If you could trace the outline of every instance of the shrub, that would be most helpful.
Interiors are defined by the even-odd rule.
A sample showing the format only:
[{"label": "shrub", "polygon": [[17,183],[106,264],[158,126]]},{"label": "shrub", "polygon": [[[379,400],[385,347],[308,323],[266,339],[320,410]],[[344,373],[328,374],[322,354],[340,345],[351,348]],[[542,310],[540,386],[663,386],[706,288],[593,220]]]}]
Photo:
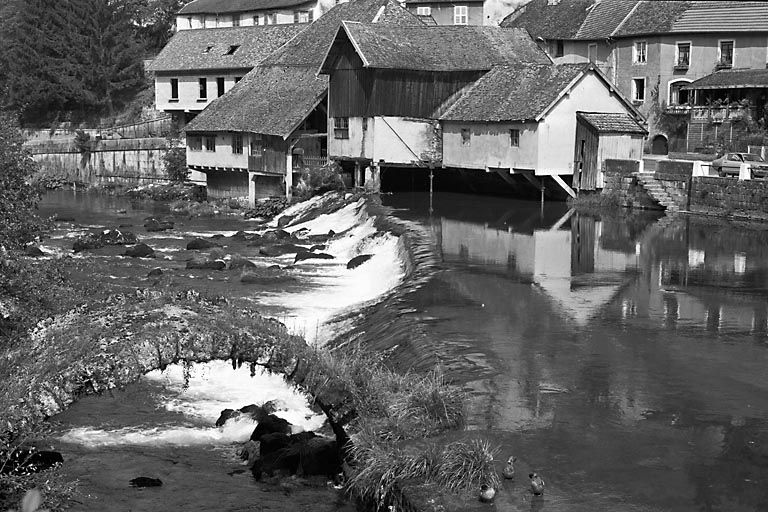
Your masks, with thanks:
[{"label": "shrub", "polygon": [[303,171],[301,179],[299,183],[296,187],[296,196],[304,200],[331,191],[345,190],[345,186],[340,174],[341,168],[336,162],[331,162],[321,167],[308,168]]},{"label": "shrub", "polygon": [[164,165],[164,171],[169,180],[176,182],[186,182],[189,176],[189,172],[186,161],[186,149],[183,147],[175,147],[171,146],[163,155],[162,158]]}]

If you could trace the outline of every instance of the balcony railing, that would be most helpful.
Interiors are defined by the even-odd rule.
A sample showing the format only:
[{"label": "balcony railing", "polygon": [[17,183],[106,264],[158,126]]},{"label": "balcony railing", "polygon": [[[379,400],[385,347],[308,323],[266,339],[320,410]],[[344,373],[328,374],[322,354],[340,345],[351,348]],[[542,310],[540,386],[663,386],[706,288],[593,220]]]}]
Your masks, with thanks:
[{"label": "balcony railing", "polygon": [[690,111],[692,107],[688,105],[668,105],[666,108],[666,113],[671,114],[683,115],[687,115]]},{"label": "balcony railing", "polygon": [[691,108],[691,115],[693,120],[705,120],[713,122],[723,122],[727,120],[734,121],[743,119],[751,113],[751,107],[735,106],[720,106],[716,107],[712,106],[695,106]]}]

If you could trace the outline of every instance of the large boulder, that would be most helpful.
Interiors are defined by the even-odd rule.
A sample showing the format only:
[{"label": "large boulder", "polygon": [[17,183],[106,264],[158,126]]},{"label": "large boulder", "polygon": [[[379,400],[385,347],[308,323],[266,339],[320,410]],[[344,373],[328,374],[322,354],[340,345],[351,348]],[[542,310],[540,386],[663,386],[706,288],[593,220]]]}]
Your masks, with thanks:
[{"label": "large boulder", "polygon": [[312,259],[323,259],[325,260],[330,259],[334,259],[334,256],[326,253],[316,253],[308,251],[301,251],[296,254],[295,258],[294,263],[305,260]]},{"label": "large boulder", "polygon": [[118,229],[106,229],[99,231],[92,231],[81,236],[76,239],[73,245],[74,252],[80,252],[89,249],[96,249],[110,245],[130,245],[138,243],[138,238],[131,232]]},{"label": "large boulder", "polygon": [[291,425],[288,421],[273,414],[268,414],[258,420],[258,424],[249,438],[254,441],[260,441],[262,436],[267,434],[276,433],[291,434]]},{"label": "large boulder", "polygon": [[262,473],[272,474],[277,471],[305,476],[318,475],[333,477],[341,471],[341,457],[336,440],[319,436],[311,432],[303,432],[289,436],[279,433],[267,434],[263,436],[260,445],[260,458],[253,464],[252,471],[255,478],[260,479]]},{"label": "large boulder", "polygon": [[288,225],[294,220],[295,216],[285,215],[283,215],[278,218],[277,223],[278,228],[282,228]]},{"label": "large boulder", "polygon": [[333,230],[329,230],[328,234],[323,235],[323,234],[310,235],[306,237],[307,241],[312,244],[320,244],[325,243],[336,234]]},{"label": "large boulder", "polygon": [[246,268],[256,268],[257,266],[256,264],[244,257],[238,255],[234,255],[230,260],[229,265],[229,270],[234,270]]},{"label": "large boulder", "polygon": [[264,233],[261,237],[262,241],[266,243],[273,243],[293,238],[290,233],[282,229],[278,229],[276,230],[271,230]]},{"label": "large boulder", "polygon": [[143,243],[139,243],[134,246],[127,248],[124,255],[136,258],[154,258],[155,254],[154,250],[148,245]]},{"label": "large boulder", "polygon": [[220,416],[215,423],[218,428],[231,419],[237,418],[244,415],[249,417],[257,421],[261,421],[269,415],[277,410],[277,408],[274,401],[268,401],[262,405],[250,404],[239,409],[240,410],[228,409],[222,410]]},{"label": "large boulder", "polygon": [[147,277],[157,277],[162,276],[164,272],[163,272],[162,268],[155,268],[148,272]]},{"label": "large boulder", "polygon": [[149,232],[156,232],[168,230],[174,228],[174,222],[162,220],[157,219],[153,217],[151,217],[146,219],[145,220],[144,228]]},{"label": "large boulder", "polygon": [[259,254],[270,257],[275,257],[287,254],[294,254],[306,250],[306,247],[300,246],[294,244],[288,243],[283,244],[274,244],[265,246],[260,248]]},{"label": "large boulder", "polygon": [[216,247],[220,247],[219,244],[207,239],[200,238],[196,238],[189,242],[186,247],[187,250],[201,250],[208,249]]},{"label": "large boulder", "polygon": [[187,269],[215,270],[217,271],[224,270],[226,266],[225,262],[221,260],[212,260],[206,259],[194,258],[191,260],[187,261],[186,266]]},{"label": "large boulder", "polygon": [[347,269],[353,269],[363,264],[369,260],[374,256],[370,254],[364,254],[355,257],[350,260],[347,264]]}]

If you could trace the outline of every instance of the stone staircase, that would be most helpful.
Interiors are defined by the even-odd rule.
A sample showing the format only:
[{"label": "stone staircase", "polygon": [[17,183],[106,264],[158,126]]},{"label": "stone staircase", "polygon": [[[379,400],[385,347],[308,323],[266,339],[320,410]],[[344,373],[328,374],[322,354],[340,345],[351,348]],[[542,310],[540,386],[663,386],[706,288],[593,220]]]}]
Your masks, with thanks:
[{"label": "stone staircase", "polygon": [[641,172],[636,173],[639,182],[652,198],[656,201],[668,211],[673,212],[680,211],[680,208],[672,195],[668,193],[660,182],[655,179],[653,171],[646,170]]}]

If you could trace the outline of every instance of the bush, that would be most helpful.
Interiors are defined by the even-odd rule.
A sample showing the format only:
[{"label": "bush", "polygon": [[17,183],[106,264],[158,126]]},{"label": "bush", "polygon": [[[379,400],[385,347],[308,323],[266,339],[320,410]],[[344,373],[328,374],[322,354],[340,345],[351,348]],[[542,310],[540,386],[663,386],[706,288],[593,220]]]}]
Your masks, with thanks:
[{"label": "bush", "polygon": [[162,159],[164,163],[164,172],[169,179],[175,182],[186,182],[189,176],[189,172],[186,161],[186,151],[185,147],[174,147],[172,146],[163,154]]},{"label": "bush", "polygon": [[340,174],[341,168],[336,162],[331,162],[321,167],[308,168],[303,171],[301,179],[299,183],[296,187],[296,196],[303,200],[331,191],[340,191],[346,189]]}]

